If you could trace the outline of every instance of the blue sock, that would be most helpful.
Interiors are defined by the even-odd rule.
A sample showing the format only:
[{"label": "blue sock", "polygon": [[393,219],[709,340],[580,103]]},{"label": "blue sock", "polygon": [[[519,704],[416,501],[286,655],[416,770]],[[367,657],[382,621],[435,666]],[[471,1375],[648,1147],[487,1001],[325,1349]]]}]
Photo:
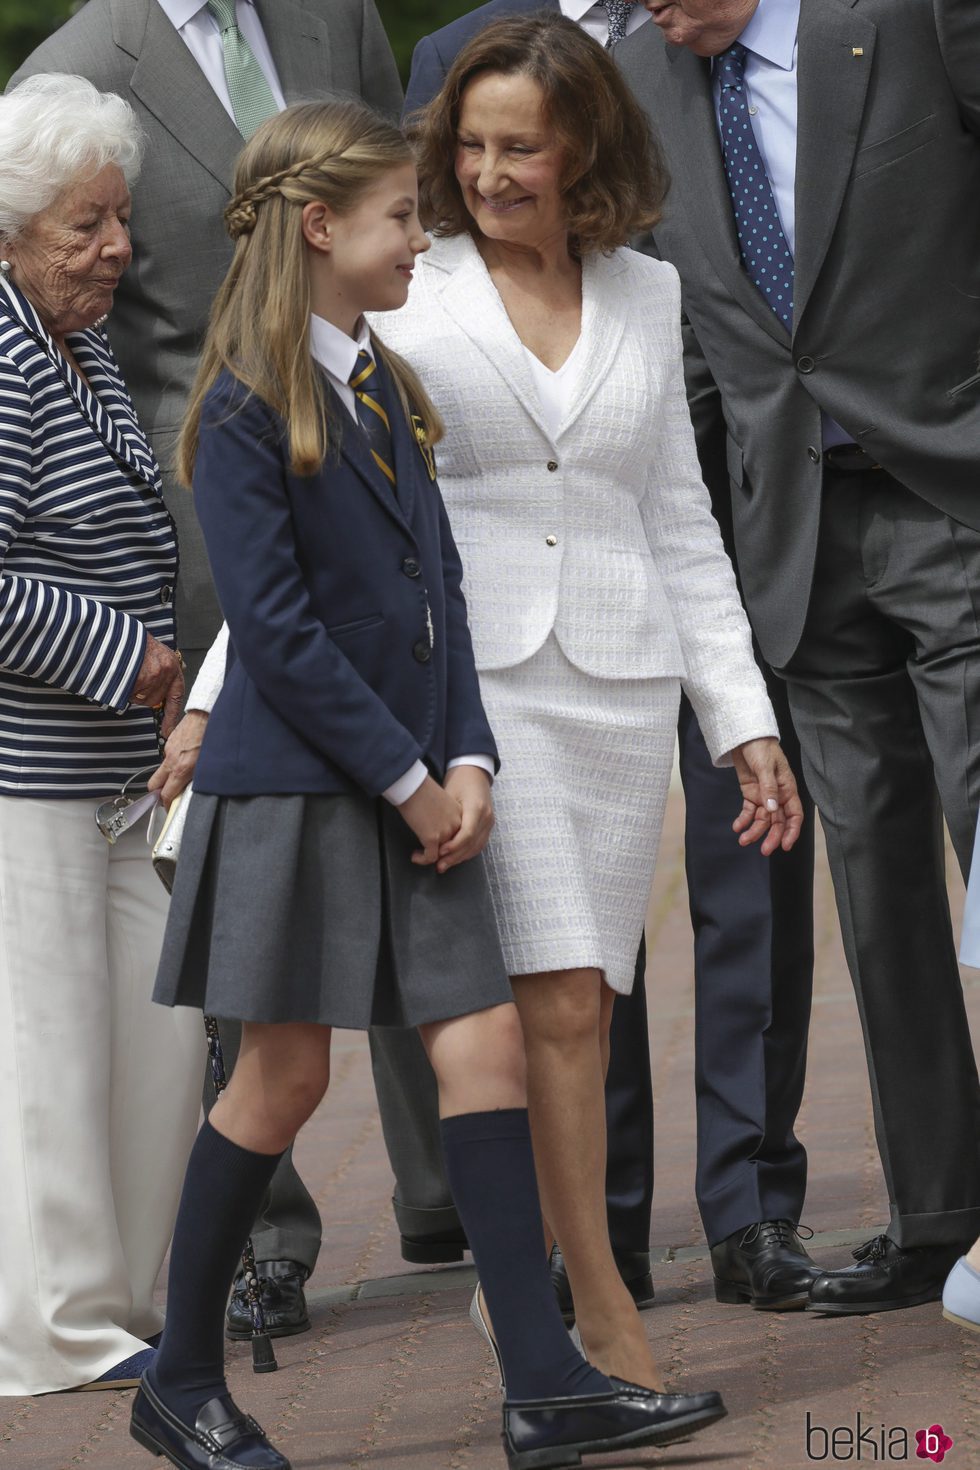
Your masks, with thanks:
[{"label": "blue sock", "polygon": [[557,1304],[544,1247],[543,1227],[526,1109],[508,1109],[459,1115],[442,1120],[441,1131],[448,1180],[477,1268],[504,1368],[507,1400],[515,1400],[608,1393],[613,1391],[608,1379],[587,1363],[572,1342]]},{"label": "blue sock", "polygon": [[210,1398],[227,1391],[224,1376],[224,1317],[230,1289],[254,1219],[281,1156],[261,1154],[237,1146],[205,1121],[190,1154],[171,1250],[164,1330],[153,1366],[147,1373],[151,1384],[165,1404],[183,1422],[193,1429],[198,1411]]}]

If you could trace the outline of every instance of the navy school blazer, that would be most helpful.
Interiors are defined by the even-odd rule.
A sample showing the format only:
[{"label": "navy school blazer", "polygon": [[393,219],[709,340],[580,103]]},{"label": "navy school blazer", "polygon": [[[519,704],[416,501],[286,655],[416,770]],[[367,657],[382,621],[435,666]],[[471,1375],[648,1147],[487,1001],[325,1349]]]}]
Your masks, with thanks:
[{"label": "navy school blazer", "polygon": [[226,681],[211,713],[193,782],[197,791],[223,795],[365,792],[376,797],[421,759],[440,780],[450,758],[482,752],[497,760],[495,744],[481,701],[461,584],[462,568],[437,482],[412,429],[389,392],[397,493],[374,463],[365,435],[328,387],[331,447],[320,471],[305,477],[292,473],[282,418],[226,371],[205,398],[193,483],[195,503],[230,640]]}]

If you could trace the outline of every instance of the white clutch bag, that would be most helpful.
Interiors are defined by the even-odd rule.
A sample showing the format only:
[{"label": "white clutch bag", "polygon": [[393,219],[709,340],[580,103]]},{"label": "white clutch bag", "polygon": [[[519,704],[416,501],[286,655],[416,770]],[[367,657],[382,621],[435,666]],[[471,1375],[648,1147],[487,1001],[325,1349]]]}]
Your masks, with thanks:
[{"label": "white clutch bag", "polygon": [[157,836],[152,829],[148,835],[151,846],[151,859],[154,869],[168,892],[172,892],[181,842],[193,788],[190,784],[172,802]]}]

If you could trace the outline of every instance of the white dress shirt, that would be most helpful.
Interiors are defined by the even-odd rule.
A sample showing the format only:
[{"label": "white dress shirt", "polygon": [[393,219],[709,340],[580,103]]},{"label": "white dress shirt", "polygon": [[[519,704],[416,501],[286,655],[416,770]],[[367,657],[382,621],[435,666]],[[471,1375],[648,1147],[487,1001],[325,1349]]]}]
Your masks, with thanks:
[{"label": "white dress shirt", "polygon": [[[595,39],[604,47],[608,39],[609,30],[608,13],[603,5],[592,3],[592,0],[560,0],[561,14],[578,23]],[[652,18],[643,3],[636,3],[627,24],[627,35],[631,35],[641,25]]]},{"label": "white dress shirt", "polygon": [[[225,73],[223,49],[220,31],[204,0],[159,0],[159,4],[194,57],[219,100],[234,123],[235,119]],[[287,106],[266,37],[253,0],[236,0],[236,17],[238,25],[268,82],[274,99],[280,111]]]},{"label": "white dress shirt", "polygon": [[[798,93],[797,67],[800,0],[759,0],[758,8],[738,39],[747,51],[744,76],[752,128],[771,183],[776,208],[788,246],[795,257],[795,208],[797,145]],[[852,442],[854,438],[826,414],[822,415],[823,447]],[[715,65],[713,79],[716,110],[720,119],[720,67]]]},{"label": "white dress shirt", "polygon": [[[360,350],[371,351],[370,330],[363,318],[358,321],[355,337],[351,337],[323,318],[311,313],[310,324],[310,345],[312,356],[324,370],[333,388],[356,424],[357,420],[355,395],[349,383]],[[227,655],[228,629],[223,625],[204,662],[187,701],[187,710],[210,712],[222,686]],[[417,760],[407,772],[381,794],[393,805],[398,806],[409,799],[421,786],[429,773],[423,762]],[[461,765],[477,766],[493,779],[494,765],[490,755],[474,754],[457,757],[448,762],[448,769]]]}]

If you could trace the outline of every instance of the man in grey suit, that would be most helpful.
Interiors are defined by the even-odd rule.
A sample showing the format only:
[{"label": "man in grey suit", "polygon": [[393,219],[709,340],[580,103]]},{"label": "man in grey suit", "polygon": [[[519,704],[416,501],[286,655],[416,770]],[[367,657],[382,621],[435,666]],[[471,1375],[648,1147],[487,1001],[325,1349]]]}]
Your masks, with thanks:
[{"label": "man in grey suit", "polygon": [[[806,1190],[807,1155],[794,1130],[804,1083],[813,963],[813,823],[792,853],[765,859],[736,847],[730,825],[740,797],[732,771],[714,769],[690,703],[683,699],[678,729],[680,769],[685,796],[685,840],[688,889],[695,943],[697,1150],[695,1191],[712,1258],[717,1299],[775,1310],[805,1306],[816,1271],[796,1233]],[[653,1122],[642,945],[634,990],[615,1004],[606,1099],[608,1139],[607,1200],[611,1241],[628,1283],[638,1278],[641,1250],[647,1252],[653,1189],[652,1144]],[[404,107],[408,115],[432,99],[460,49],[492,21],[541,9],[540,0],[491,0],[417,43]],[[559,10],[619,56],[641,31],[654,30],[644,6],[583,0],[549,0],[544,8]],[[729,553],[732,549],[724,438],[710,422],[698,440],[702,469]],[[796,771],[801,763],[783,686],[768,677],[784,746]],[[561,1294],[568,1290],[559,1258],[553,1275]]]},{"label": "man in grey suit", "polygon": [[[165,499],[178,528],[180,551],[177,624],[191,683],[222,621],[191,496],[173,481],[172,457],[211,303],[231,259],[232,245],[222,224],[236,157],[256,122],[287,104],[333,92],[355,94],[394,118],[401,108],[401,91],[396,66],[372,0],[202,0],[91,0],[32,54],[10,84],[40,71],[81,73],[102,90],[122,95],[134,107],[147,136],[144,166],[133,192],[133,263],[116,293],[109,333],[139,416],[163,468]],[[253,1232],[270,1332],[280,1336],[309,1326],[301,1285],[315,1264],[321,1240],[317,1207],[294,1169],[290,1151],[278,1170]],[[231,43],[253,93],[247,117],[225,59]],[[232,1297],[228,1331],[245,1338],[251,1330],[243,1288]],[[237,1054],[238,1028],[221,1026],[228,1068]]]},{"label": "man in grey suit", "polygon": [[943,813],[963,871],[968,869],[980,795],[980,496],[980,378],[975,372],[980,315],[980,14],[974,0],[644,0],[655,21],[622,44],[618,59],[666,151],[674,183],[656,237],[659,251],[677,266],[684,286],[695,409],[703,425],[724,420],[736,547],[744,592],[762,652],[784,679],[804,754],[804,770],[823,820],[847,955],[864,1028],[878,1141],[891,1205],[888,1231],[856,1251],[857,1265],[815,1281],[811,1306],[843,1313],[890,1309],[937,1298],[953,1260],[980,1229],[980,1090],[956,963],[943,866]]}]

